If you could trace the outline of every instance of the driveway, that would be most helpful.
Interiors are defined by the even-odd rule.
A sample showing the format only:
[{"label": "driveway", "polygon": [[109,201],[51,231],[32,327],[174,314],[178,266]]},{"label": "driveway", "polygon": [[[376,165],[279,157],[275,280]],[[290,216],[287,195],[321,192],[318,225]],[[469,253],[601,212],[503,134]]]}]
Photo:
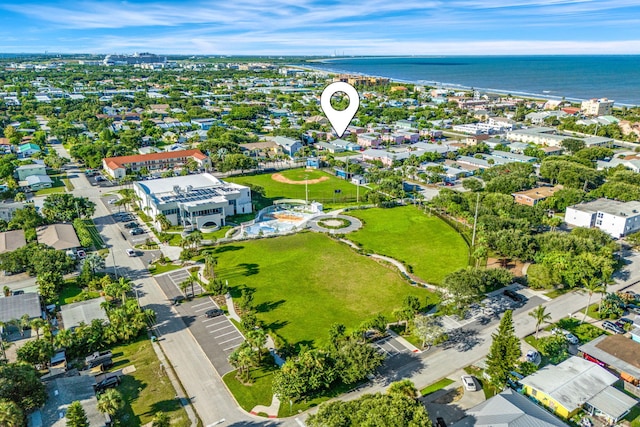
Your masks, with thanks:
[{"label": "driveway", "polygon": [[[466,374],[463,370],[457,370],[447,377],[455,381],[444,388],[419,399],[425,406],[435,426],[436,417],[442,417],[448,426],[467,416],[465,411],[476,406],[485,401],[485,396],[482,390],[474,392],[466,391],[463,386],[461,380],[461,376]],[[461,397],[459,395],[460,391],[463,393]]]}]

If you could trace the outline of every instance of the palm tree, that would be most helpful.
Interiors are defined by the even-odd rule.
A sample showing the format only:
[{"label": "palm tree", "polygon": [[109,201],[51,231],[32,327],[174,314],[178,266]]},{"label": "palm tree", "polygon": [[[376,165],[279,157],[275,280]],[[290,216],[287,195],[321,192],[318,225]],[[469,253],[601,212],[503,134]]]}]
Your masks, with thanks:
[{"label": "palm tree", "polygon": [[540,305],[528,314],[536,320],[536,331],[535,338],[538,339],[538,334],[540,325],[544,322],[548,322],[551,318],[550,314],[546,312],[546,307],[541,305]]},{"label": "palm tree", "polygon": [[41,318],[36,318],[32,320],[31,319],[30,325],[31,329],[36,332],[37,338],[38,340],[39,338],[40,328],[44,327],[47,323]]},{"label": "palm tree", "polygon": [[19,427],[24,425],[24,415],[22,411],[18,405],[12,401],[2,399],[4,400],[0,400],[0,427]]},{"label": "palm tree", "polygon": [[582,278],[584,288],[588,293],[589,296],[587,306],[586,306],[583,318],[581,322],[582,324],[586,320],[587,314],[590,304],[593,293],[599,291],[600,287],[600,283],[596,277],[592,277],[588,278]]},{"label": "palm tree", "polygon": [[124,406],[124,400],[120,392],[116,389],[110,388],[100,395],[98,402],[98,409],[100,412],[110,414],[108,415],[113,416]]},{"label": "palm tree", "polygon": [[255,329],[251,330],[246,333],[246,337],[247,341],[253,350],[254,348],[257,353],[258,357],[258,362],[261,363],[261,351],[262,347],[266,344],[267,338],[266,333],[263,329],[259,328],[260,329]]},{"label": "palm tree", "polygon": [[167,230],[171,227],[171,223],[170,222],[164,214],[159,214],[155,217],[156,221],[160,226],[161,231],[163,231],[163,232]]},{"label": "palm tree", "polygon": [[613,273],[613,269],[608,266],[602,268],[601,272],[602,280],[600,292],[601,293],[601,297],[599,305],[599,313],[602,308],[603,299],[606,297],[608,284],[612,283],[611,278]]},{"label": "palm tree", "polygon": [[408,379],[403,379],[405,380],[398,381],[391,384],[387,391],[387,394],[392,395],[408,397],[414,399],[418,397],[418,391],[412,381]]},{"label": "palm tree", "polygon": [[162,412],[158,412],[155,416],[152,421],[152,427],[169,427],[170,425],[170,419],[168,415],[166,413]]},{"label": "palm tree", "polygon": [[24,330],[30,327],[30,322],[31,320],[29,314],[25,314],[20,318],[19,323],[19,327],[21,335],[24,336]]},{"label": "palm tree", "polygon": [[217,264],[217,258],[216,258],[211,254],[206,254],[205,257],[205,263],[204,276],[210,280],[212,281],[215,280],[215,267]]}]

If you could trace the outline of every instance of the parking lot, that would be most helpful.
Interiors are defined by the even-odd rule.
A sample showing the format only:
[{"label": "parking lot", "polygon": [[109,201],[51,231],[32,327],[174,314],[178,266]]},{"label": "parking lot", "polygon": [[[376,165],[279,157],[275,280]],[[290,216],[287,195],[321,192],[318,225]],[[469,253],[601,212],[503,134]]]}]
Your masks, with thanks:
[{"label": "parking lot", "polygon": [[[181,291],[180,284],[188,278],[190,274],[187,269],[183,269],[168,273],[167,278],[176,286],[179,291]],[[185,292],[196,296],[201,294],[205,292],[203,288],[199,284],[194,282],[192,290],[191,285]]]},{"label": "parking lot", "polygon": [[[174,307],[176,311],[181,317],[200,346],[209,359],[221,377],[234,369],[228,362],[228,356],[239,346],[244,342],[244,337],[231,321],[225,316],[208,318],[204,315],[208,310],[219,308],[210,297],[198,297],[182,302]],[[183,294],[178,285],[188,276],[188,271],[184,269],[156,276],[156,281],[170,300]],[[194,285],[194,292],[196,296],[203,292],[199,285]],[[189,288],[186,293],[191,293]]]},{"label": "parking lot", "polygon": [[397,340],[397,339],[391,336],[388,336],[383,338],[372,343],[379,351],[387,357],[393,357],[397,355],[403,353],[410,353],[411,351]]},{"label": "parking lot", "polygon": [[[124,213],[123,208],[114,204],[110,204],[108,200],[117,199],[117,196],[106,196],[101,199],[112,215],[112,219],[118,226],[120,230],[122,238],[127,241],[133,246],[143,243],[149,238],[149,231],[146,225],[139,220],[134,214],[129,213],[128,217],[118,215]],[[125,228],[125,225],[131,222],[136,222],[144,230],[144,234],[134,235],[130,234],[130,229]]]}]

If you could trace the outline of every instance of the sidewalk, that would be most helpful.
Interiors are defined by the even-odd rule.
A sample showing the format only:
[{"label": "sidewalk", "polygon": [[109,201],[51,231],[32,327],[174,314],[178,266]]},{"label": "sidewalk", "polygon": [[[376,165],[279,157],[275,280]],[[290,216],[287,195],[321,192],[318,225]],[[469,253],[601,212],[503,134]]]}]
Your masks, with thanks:
[{"label": "sidewalk", "polygon": [[188,398],[184,396],[182,387],[176,376],[172,366],[167,360],[157,341],[152,340],[152,346],[160,362],[162,368],[167,375],[173,386],[176,392],[176,399],[179,400],[180,404],[185,410],[191,422],[192,427],[198,426],[199,420]]}]

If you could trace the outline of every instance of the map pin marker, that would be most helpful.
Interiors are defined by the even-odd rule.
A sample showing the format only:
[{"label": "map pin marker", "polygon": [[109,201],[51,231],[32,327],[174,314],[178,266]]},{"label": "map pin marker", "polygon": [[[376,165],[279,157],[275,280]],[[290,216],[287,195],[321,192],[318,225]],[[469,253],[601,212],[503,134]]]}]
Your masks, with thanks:
[{"label": "map pin marker", "polygon": [[[357,90],[352,86],[345,82],[334,82],[327,86],[322,93],[321,98],[321,108],[328,119],[339,138],[342,137],[359,107],[359,96]],[[331,97],[338,92],[343,92],[349,97],[349,105],[345,110],[339,111],[334,109],[331,104]]]}]

